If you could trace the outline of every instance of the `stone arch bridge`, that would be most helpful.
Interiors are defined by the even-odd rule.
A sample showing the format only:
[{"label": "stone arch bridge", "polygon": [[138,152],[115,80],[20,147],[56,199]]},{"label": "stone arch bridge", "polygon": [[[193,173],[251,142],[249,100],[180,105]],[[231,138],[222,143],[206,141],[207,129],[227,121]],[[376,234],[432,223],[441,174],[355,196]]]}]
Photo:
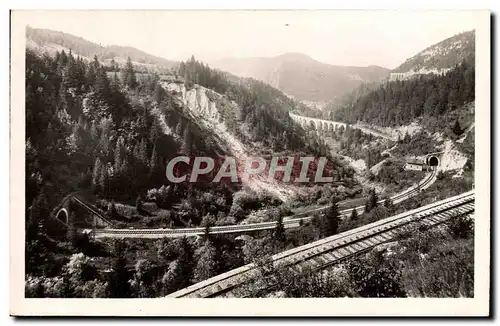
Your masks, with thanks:
[{"label": "stone arch bridge", "polygon": [[53,235],[60,237],[67,237],[73,230],[84,229],[90,229],[108,227],[112,226],[113,222],[104,216],[105,214],[98,208],[83,198],[75,194],[70,194],[63,199],[54,209],[51,214],[51,219],[53,222],[54,227],[51,227]]},{"label": "stone arch bridge", "polygon": [[302,116],[290,113],[290,117],[304,128],[308,126],[311,126],[317,130],[321,130],[328,131],[335,130],[342,127],[345,129],[348,125],[346,123],[327,120]]},{"label": "stone arch bridge", "polygon": [[[316,130],[321,131],[332,131],[341,128],[345,129],[348,125],[345,123],[331,120],[327,120],[303,116],[291,113],[290,112],[290,117],[297,123],[303,127],[304,129],[309,126]],[[362,132],[367,134],[371,134],[375,136],[380,137],[391,140],[394,140],[392,136],[358,125],[349,124],[349,128],[358,129]]]}]

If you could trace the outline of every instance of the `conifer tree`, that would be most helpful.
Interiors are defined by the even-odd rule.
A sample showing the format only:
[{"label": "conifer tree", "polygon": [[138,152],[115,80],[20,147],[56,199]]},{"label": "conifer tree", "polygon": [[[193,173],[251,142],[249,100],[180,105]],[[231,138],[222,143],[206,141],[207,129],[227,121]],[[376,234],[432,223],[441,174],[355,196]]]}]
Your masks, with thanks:
[{"label": "conifer tree", "polygon": [[161,103],[165,96],[165,92],[164,90],[159,83],[157,83],[154,89],[154,93],[153,100],[157,102],[157,103]]},{"label": "conifer tree", "polygon": [[100,185],[100,180],[102,172],[103,167],[101,161],[99,157],[97,157],[94,165],[92,179],[92,183],[94,187],[99,187]]},{"label": "conifer tree", "polygon": [[277,218],[276,228],[274,229],[273,236],[274,239],[284,243],[286,240],[285,230],[283,222],[283,217],[280,213]]},{"label": "conifer tree", "polygon": [[330,206],[326,213],[325,212],[324,218],[325,222],[323,234],[325,236],[330,236],[336,234],[341,221],[338,209],[337,199],[333,198]]},{"label": "conifer tree", "polygon": [[149,164],[149,177],[153,182],[158,170],[159,163],[158,162],[158,155],[156,150],[156,146],[154,146]]},{"label": "conifer tree", "polygon": [[106,165],[103,165],[101,169],[98,183],[101,191],[104,194],[102,195],[106,195],[109,189],[108,185],[109,179],[108,170]]},{"label": "conifer tree", "polygon": [[377,207],[378,197],[376,193],[375,189],[371,188],[369,193],[369,197],[365,206],[365,210],[368,212]]},{"label": "conifer tree", "polygon": [[185,155],[190,156],[192,155],[192,132],[191,132],[189,124],[184,128],[184,135],[183,140],[184,140],[182,148],[182,151]]},{"label": "conifer tree", "polygon": [[117,140],[114,155],[114,172],[116,173],[120,173],[121,171],[124,159],[124,141],[122,137],[121,137]]},{"label": "conifer tree", "polygon": [[182,121],[180,118],[176,126],[175,130],[176,134],[180,136],[180,135],[184,134],[182,132],[183,130],[182,125]]},{"label": "conifer tree", "polygon": [[105,100],[109,100],[110,98],[110,85],[106,72],[103,67],[100,66],[97,71],[96,79],[95,81],[94,88],[96,92],[101,99]]},{"label": "conifer tree", "polygon": [[126,263],[124,243],[118,240],[116,240],[113,247],[112,270],[111,279],[109,285],[109,292],[111,298],[126,298],[130,297],[131,293],[128,273],[126,267]]},{"label": "conifer tree", "polygon": [[350,220],[352,221],[356,221],[358,218],[357,210],[355,209],[353,209],[351,213]]},{"label": "conifer tree", "polygon": [[124,85],[125,85],[131,89],[135,89],[137,85],[137,82],[136,77],[132,63],[130,57],[128,57],[127,60],[126,64],[123,70],[122,71],[122,78]]},{"label": "conifer tree", "polygon": [[452,129],[453,133],[458,136],[463,133],[463,131],[461,127],[458,118],[455,122],[455,123]]},{"label": "conifer tree", "polygon": [[200,248],[199,253],[199,257],[197,261],[196,267],[194,270],[194,282],[199,282],[209,278],[217,274],[217,270],[216,253],[216,249],[211,241],[205,241],[205,244]]},{"label": "conifer tree", "polygon": [[186,237],[182,237],[180,240],[179,249],[179,255],[177,260],[179,273],[183,278],[180,285],[181,288],[188,286],[193,278],[193,274],[194,262],[193,258],[194,254],[193,248]]}]

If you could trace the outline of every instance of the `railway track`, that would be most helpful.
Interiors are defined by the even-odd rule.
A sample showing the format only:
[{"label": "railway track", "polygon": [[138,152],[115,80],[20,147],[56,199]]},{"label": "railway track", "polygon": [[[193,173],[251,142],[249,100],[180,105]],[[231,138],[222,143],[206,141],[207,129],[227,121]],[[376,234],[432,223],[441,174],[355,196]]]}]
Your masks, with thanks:
[{"label": "railway track", "polygon": [[[452,197],[412,210],[320,240],[282,252],[271,257],[274,266],[278,268],[288,267],[300,271],[307,267],[313,270],[323,269],[340,261],[361,253],[381,244],[392,240],[413,223],[418,222],[431,226],[441,223],[458,214],[474,214],[474,192],[468,192]],[[201,298],[221,296],[231,296],[233,291],[242,285],[260,276],[260,269],[254,264],[248,264],[172,293],[166,297],[185,298]]]},{"label": "railway track", "polygon": [[[108,228],[91,230],[91,233],[94,238],[151,238],[176,237],[204,235],[206,228],[200,227],[196,228],[168,229],[116,229]],[[266,222],[247,224],[241,224],[225,226],[214,226],[209,229],[209,234],[237,233],[257,231],[273,229],[276,227],[276,220],[271,222]],[[418,185],[418,187],[413,187],[405,191],[390,198],[394,204],[399,203],[418,194],[421,190],[426,188],[434,182],[436,177],[436,170],[432,170]],[[327,210],[330,206],[325,204],[325,206],[294,215],[283,220],[283,224],[285,228],[291,228],[298,227],[303,223],[311,220],[315,214],[320,214]],[[357,207],[343,210],[339,212],[342,218],[350,215],[355,208],[360,215],[364,210],[364,206]],[[377,204],[383,204],[386,200],[379,200]]]}]

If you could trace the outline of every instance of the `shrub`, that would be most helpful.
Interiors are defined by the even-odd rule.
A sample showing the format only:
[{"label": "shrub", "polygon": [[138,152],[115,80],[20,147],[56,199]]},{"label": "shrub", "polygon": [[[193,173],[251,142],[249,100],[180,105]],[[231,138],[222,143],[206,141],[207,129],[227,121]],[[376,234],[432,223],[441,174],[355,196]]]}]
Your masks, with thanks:
[{"label": "shrub", "polygon": [[459,238],[468,238],[473,235],[474,225],[473,219],[463,214],[452,218],[448,224],[451,233],[454,237]]}]

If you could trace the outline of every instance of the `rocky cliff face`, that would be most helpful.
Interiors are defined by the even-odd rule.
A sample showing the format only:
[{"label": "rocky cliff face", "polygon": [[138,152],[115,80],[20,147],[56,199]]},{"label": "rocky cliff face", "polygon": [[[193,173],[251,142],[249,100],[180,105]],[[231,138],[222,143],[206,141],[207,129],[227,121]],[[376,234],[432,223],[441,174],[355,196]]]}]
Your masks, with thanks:
[{"label": "rocky cliff face", "polygon": [[178,94],[178,97],[184,106],[190,109],[193,114],[212,120],[219,121],[220,117],[220,114],[217,108],[216,99],[219,99],[223,96],[196,84],[191,90],[187,90],[184,84],[176,83],[170,83],[164,82],[162,87],[171,92]]},{"label": "rocky cliff face", "polygon": [[[224,120],[225,111],[231,111],[235,113],[239,111],[237,104],[222,95],[204,87],[197,85],[190,89],[186,89],[185,85],[180,83],[175,83],[163,82],[162,87],[175,95],[178,101],[187,109],[189,113],[197,123],[211,133],[221,147],[226,149],[229,154],[235,158],[239,165],[238,170],[243,169],[243,165],[252,155],[255,151],[255,144],[248,144],[244,143],[229,131]],[[258,193],[266,193],[274,196],[282,201],[286,201],[301,190],[297,186],[280,183],[276,180],[267,178],[267,174],[263,174],[250,179],[243,184]]]},{"label": "rocky cliff face", "polygon": [[444,144],[444,152],[441,157],[441,160],[439,170],[444,172],[449,171],[456,171],[460,174],[463,168],[468,160],[467,156],[462,153],[456,149],[454,144],[452,140],[447,140]]}]

